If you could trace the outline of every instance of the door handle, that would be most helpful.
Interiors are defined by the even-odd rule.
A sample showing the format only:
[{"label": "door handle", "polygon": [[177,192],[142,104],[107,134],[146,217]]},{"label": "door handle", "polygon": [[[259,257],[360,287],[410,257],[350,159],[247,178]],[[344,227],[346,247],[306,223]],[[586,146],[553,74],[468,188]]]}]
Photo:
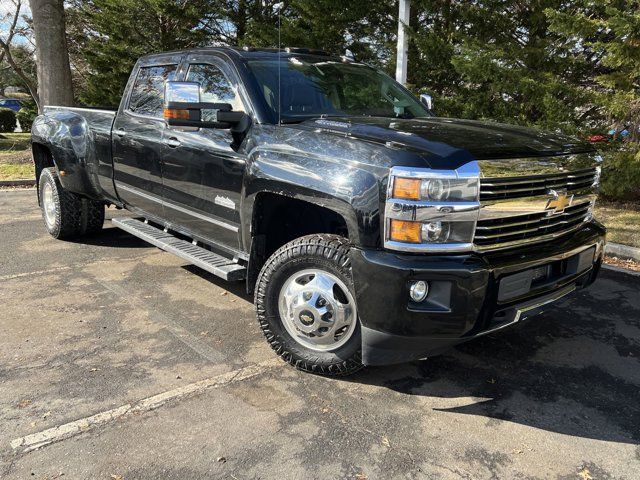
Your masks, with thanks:
[{"label": "door handle", "polygon": [[165,144],[171,148],[175,148],[180,146],[182,144],[181,143],[178,139],[174,137],[170,137],[164,141]]},{"label": "door handle", "polygon": [[113,133],[118,136],[121,137],[125,136],[126,135],[126,131],[122,129],[116,129],[118,130],[113,130]]}]

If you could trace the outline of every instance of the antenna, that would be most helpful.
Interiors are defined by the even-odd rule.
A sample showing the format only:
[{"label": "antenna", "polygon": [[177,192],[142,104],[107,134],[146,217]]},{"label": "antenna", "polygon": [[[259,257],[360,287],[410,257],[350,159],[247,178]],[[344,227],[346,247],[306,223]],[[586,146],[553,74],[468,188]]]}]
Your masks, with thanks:
[{"label": "antenna", "polygon": [[278,104],[277,108],[278,116],[278,126],[282,125],[281,124],[281,109],[282,105],[281,88],[281,12],[285,2],[278,2],[280,3],[274,4],[273,9],[277,11],[278,15],[278,57],[277,55],[278,63]]}]

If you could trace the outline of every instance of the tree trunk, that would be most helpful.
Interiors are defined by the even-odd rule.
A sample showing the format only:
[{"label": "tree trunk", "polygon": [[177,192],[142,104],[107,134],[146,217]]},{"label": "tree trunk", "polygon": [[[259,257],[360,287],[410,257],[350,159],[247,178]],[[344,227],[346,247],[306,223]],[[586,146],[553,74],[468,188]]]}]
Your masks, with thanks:
[{"label": "tree trunk", "polygon": [[63,0],[30,0],[33,19],[33,24],[36,46],[36,57],[39,94],[42,106],[49,105],[57,105],[72,106],[74,102],[70,66],[66,39]]}]

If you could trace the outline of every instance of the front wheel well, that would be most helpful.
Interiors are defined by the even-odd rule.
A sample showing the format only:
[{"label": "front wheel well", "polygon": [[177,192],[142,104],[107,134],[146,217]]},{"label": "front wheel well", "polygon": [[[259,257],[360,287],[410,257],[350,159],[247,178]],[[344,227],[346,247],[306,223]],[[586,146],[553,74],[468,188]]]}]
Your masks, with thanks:
[{"label": "front wheel well", "polygon": [[32,146],[32,153],[34,164],[35,169],[35,173],[36,187],[39,183],[40,176],[44,168],[55,167],[52,154],[48,148],[42,144],[34,143]]},{"label": "front wheel well", "polygon": [[292,240],[306,235],[318,233],[336,234],[348,238],[348,230],[346,221],[341,215],[328,208],[305,201],[270,193],[263,193],[258,196],[255,203],[252,226],[252,236],[265,235],[265,256],[269,256],[281,246]]},{"label": "front wheel well", "polygon": [[252,292],[259,272],[266,260],[279,248],[290,241],[303,236],[321,233],[339,235],[348,239],[349,233],[346,220],[342,215],[328,208],[305,201],[272,193],[259,193],[254,204],[251,232],[252,238],[250,267],[247,278],[248,291]]}]

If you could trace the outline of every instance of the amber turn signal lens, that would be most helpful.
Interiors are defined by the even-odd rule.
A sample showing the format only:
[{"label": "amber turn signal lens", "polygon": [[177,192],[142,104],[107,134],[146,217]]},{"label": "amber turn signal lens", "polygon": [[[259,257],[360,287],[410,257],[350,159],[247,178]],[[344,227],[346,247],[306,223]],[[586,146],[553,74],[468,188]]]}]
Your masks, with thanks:
[{"label": "amber turn signal lens", "polygon": [[397,198],[413,200],[420,200],[420,193],[421,179],[404,178],[398,177],[394,179],[393,190],[393,197]]},{"label": "amber turn signal lens", "polygon": [[420,222],[405,221],[392,219],[390,226],[390,240],[395,241],[409,243],[421,243],[421,226]]},{"label": "amber turn signal lens", "polygon": [[172,109],[164,108],[164,118],[168,120],[171,119],[189,120],[190,116],[189,110],[181,109]]}]

